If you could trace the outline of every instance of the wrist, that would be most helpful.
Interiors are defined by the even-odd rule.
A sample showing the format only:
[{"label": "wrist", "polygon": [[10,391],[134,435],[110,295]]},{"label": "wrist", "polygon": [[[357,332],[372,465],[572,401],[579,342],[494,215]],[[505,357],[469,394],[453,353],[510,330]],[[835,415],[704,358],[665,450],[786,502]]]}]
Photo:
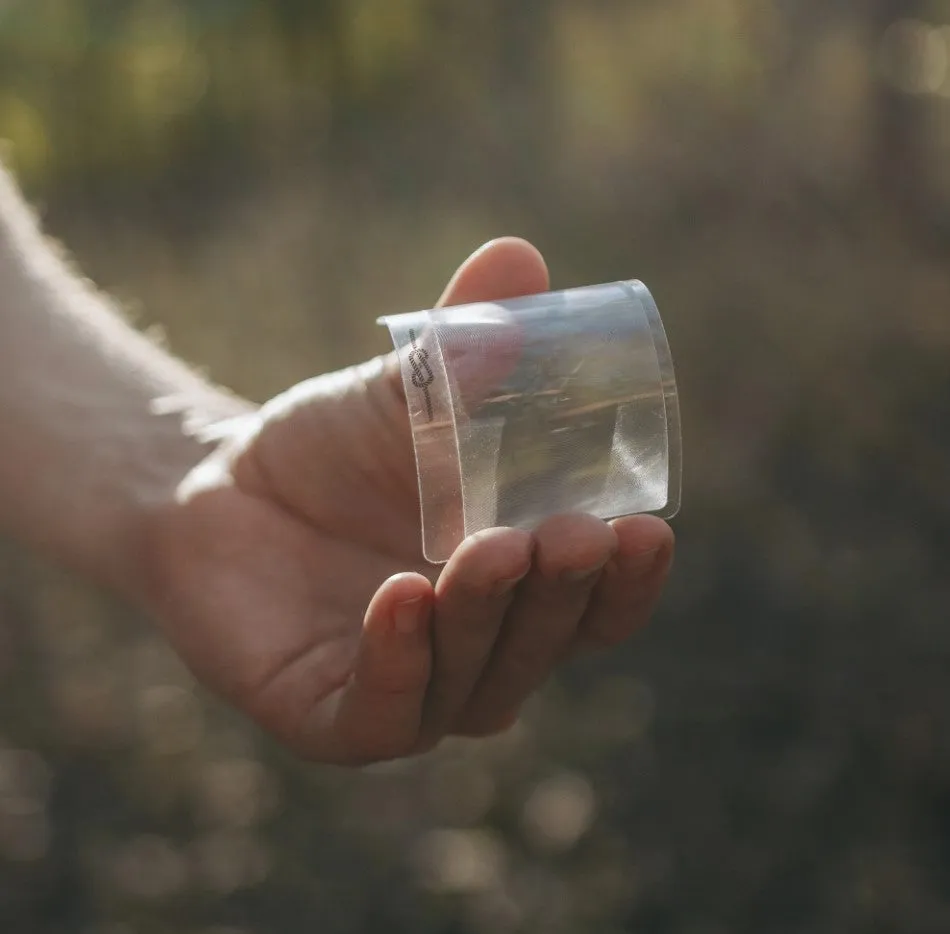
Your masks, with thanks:
[{"label": "wrist", "polygon": [[0,165],[0,452],[0,528],[56,559],[124,593],[135,592],[142,574],[142,537],[150,516],[172,501],[184,477],[213,449],[213,441],[200,437],[200,428],[252,412],[253,406],[212,385],[130,326],[109,299],[76,275],[68,262],[47,244],[35,218]]},{"label": "wrist", "polygon": [[102,539],[104,546],[96,558],[97,566],[88,569],[89,573],[121,594],[139,603],[150,603],[156,556],[157,530],[167,522],[168,514],[180,505],[182,489],[197,467],[205,461],[237,430],[237,426],[256,410],[250,402],[210,388],[198,398],[161,400],[152,406],[144,425],[145,436],[137,446],[138,452],[121,476],[113,478],[116,511],[107,522],[107,530]]}]

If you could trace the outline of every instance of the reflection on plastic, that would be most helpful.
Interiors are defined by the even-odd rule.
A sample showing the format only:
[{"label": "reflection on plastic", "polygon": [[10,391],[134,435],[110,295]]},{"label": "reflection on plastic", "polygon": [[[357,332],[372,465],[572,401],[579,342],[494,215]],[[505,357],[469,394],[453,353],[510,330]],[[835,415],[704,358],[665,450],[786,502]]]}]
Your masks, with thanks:
[{"label": "reflection on plastic", "polygon": [[678,400],[671,356],[659,314],[647,288],[636,280],[530,296],[501,302],[478,303],[383,318],[400,356],[417,463],[425,556],[432,562],[445,562],[465,536],[492,526],[534,527],[551,514],[584,511],[605,519],[638,512],[670,517],[679,509],[681,464]]}]

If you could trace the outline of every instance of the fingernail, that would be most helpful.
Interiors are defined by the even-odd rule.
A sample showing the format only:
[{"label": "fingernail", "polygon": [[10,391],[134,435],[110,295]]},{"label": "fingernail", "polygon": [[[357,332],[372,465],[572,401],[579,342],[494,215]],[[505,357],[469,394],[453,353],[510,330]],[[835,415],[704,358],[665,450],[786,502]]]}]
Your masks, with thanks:
[{"label": "fingernail", "polygon": [[606,565],[609,558],[607,558],[595,565],[580,569],[571,569],[563,572],[561,576],[563,580],[572,583],[592,582],[600,575]]},{"label": "fingernail", "polygon": [[396,631],[404,635],[410,635],[419,627],[421,618],[421,610],[424,599],[422,596],[396,604],[393,613],[393,620]]},{"label": "fingernail", "polygon": [[524,572],[517,576],[500,580],[495,583],[492,589],[492,595],[498,597],[503,596],[513,590],[524,578],[528,572],[528,568]]}]

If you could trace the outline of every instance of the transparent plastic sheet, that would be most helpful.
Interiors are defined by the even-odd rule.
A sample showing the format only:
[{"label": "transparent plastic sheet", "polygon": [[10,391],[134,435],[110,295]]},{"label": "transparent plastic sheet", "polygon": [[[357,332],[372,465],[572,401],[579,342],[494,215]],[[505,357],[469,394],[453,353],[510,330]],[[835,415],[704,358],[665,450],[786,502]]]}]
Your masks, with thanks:
[{"label": "transparent plastic sheet", "polygon": [[418,471],[424,554],[430,562],[444,562],[467,535],[494,526],[533,528],[551,514],[584,511],[605,519],[635,513],[652,513],[669,518],[680,508],[681,448],[678,399],[671,355],[657,308],[646,286],[634,280],[524,297],[507,301],[478,303],[383,318],[400,357]]}]

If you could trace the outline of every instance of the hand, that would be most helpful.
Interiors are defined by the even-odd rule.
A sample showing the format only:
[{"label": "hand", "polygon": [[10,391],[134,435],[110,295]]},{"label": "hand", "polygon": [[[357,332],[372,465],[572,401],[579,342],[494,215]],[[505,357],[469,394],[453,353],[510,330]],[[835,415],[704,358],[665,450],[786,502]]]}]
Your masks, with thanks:
[{"label": "hand", "polygon": [[[417,484],[405,401],[394,355],[301,383],[248,416],[245,425],[186,477],[175,498],[150,519],[146,597],[172,643],[199,678],[309,759],[354,765],[427,751],[447,734],[488,735],[510,727],[525,699],[544,682],[555,665],[583,648],[614,646],[645,623],[669,568],[674,538],[666,523],[651,517],[630,517],[607,523],[582,514],[552,518],[533,534],[516,529],[493,529],[468,538],[438,574],[421,556]],[[538,251],[522,240],[504,239],[488,244],[463,263],[442,296],[443,305],[544,292],[548,273]]]}]

